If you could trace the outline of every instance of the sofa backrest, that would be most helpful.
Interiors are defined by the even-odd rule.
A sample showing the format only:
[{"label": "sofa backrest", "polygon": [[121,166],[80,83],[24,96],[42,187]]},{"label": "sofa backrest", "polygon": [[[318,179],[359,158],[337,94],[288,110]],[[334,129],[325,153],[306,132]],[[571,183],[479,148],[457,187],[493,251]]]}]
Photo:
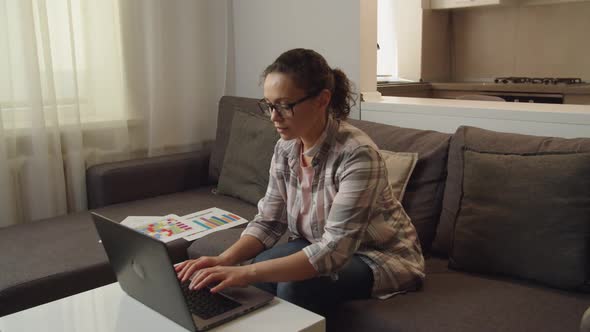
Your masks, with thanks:
[{"label": "sofa backrest", "polygon": [[399,152],[417,152],[419,158],[406,189],[402,204],[417,230],[424,251],[428,252],[434,239],[441,210],[446,177],[447,159],[449,144],[452,135],[435,131],[406,128],[359,120],[349,119],[350,123],[368,134],[380,149]]},{"label": "sofa backrest", "polygon": [[[216,139],[213,146],[209,166],[209,180],[214,183],[218,182],[225,156],[225,153],[228,143],[232,126],[233,115],[235,111],[240,110],[245,112],[254,113],[258,112],[257,99],[231,96],[223,96],[219,102],[217,124]],[[269,148],[274,150],[274,145]]]},{"label": "sofa backrest", "polygon": [[[455,227],[463,198],[464,180],[464,153],[465,149],[486,153],[519,156],[550,154],[585,153],[590,152],[590,138],[585,137],[573,138],[566,138],[543,136],[537,136],[493,131],[471,126],[460,126],[453,135],[449,149],[449,158],[447,166],[448,175],[446,179],[443,206],[435,239],[433,243],[433,253],[443,257],[450,254],[452,246]],[[516,178],[512,179],[503,178],[497,181],[511,181],[517,183],[521,180]],[[531,190],[524,181],[521,185],[523,189]]]},{"label": "sofa backrest", "polygon": [[[367,133],[381,149],[400,152],[418,152],[419,159],[408,184],[402,204],[410,217],[418,232],[424,250],[428,251],[434,238],[439,218],[446,175],[446,167],[449,142],[452,135],[431,131],[397,127],[389,125],[357,120],[349,120],[350,123]],[[223,96],[219,103],[218,124],[216,138],[213,148],[209,165],[209,177],[211,181],[218,182],[220,176],[232,126],[233,113],[237,110],[250,113],[259,113],[256,99],[230,96]],[[261,165],[260,167],[269,167],[269,165]],[[267,147],[272,150],[274,146]]]}]

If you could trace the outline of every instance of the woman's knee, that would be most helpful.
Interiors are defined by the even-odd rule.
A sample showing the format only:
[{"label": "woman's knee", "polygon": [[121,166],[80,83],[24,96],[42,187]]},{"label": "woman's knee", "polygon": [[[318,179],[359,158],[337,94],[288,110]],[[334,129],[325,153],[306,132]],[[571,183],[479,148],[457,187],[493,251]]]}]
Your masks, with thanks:
[{"label": "woman's knee", "polygon": [[315,280],[310,280],[302,281],[278,282],[275,295],[282,299],[314,312],[319,313],[325,308],[330,299],[330,295],[321,291],[321,286],[317,279]]},{"label": "woman's knee", "polygon": [[301,286],[303,282],[295,282],[279,282],[277,285],[277,295],[281,298],[290,302],[295,303],[297,298],[302,298],[307,293],[305,289]]}]

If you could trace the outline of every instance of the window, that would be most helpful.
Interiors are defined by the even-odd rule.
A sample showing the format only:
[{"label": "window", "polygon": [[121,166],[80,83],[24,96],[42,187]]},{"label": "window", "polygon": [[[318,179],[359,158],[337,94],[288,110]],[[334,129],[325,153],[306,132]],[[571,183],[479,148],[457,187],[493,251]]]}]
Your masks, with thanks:
[{"label": "window", "polygon": [[26,125],[43,118],[47,121],[58,119],[62,123],[90,120],[99,117],[105,120],[125,118],[123,62],[120,44],[119,18],[117,1],[59,0],[44,1],[38,0],[24,1],[5,1],[0,7],[0,78],[0,110],[9,123]]},{"label": "window", "polygon": [[378,0],[377,9],[377,23],[378,21],[377,34],[378,47],[377,54],[377,82],[390,81],[398,81],[398,58],[397,45],[394,21],[395,20],[394,11],[394,0]]}]

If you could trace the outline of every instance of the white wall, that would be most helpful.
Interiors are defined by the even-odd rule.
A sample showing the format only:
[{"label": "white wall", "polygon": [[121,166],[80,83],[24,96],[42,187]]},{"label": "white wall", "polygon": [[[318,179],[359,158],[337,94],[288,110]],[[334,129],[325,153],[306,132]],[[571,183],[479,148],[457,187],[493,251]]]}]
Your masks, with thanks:
[{"label": "white wall", "polygon": [[[231,0],[231,10],[233,21],[233,33],[230,37],[228,68],[226,87],[226,94],[247,97],[259,98],[263,96],[262,88],[259,84],[262,71],[284,51],[298,47],[314,49],[325,57],[330,66],[341,68],[355,84],[357,93],[360,86],[360,33],[359,0],[246,0]],[[359,101],[351,114],[351,118],[358,118]]]}]

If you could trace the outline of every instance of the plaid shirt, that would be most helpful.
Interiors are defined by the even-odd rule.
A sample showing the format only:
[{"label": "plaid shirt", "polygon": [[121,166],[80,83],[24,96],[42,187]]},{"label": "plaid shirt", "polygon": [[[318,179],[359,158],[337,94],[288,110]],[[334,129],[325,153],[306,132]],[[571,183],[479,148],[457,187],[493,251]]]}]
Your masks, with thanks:
[{"label": "plaid shirt", "polygon": [[[312,163],[315,173],[312,183],[312,243],[303,249],[310,262],[320,275],[329,275],[337,279],[337,273],[353,254],[358,254],[373,271],[374,279],[372,295],[376,297],[413,288],[424,279],[424,260],[416,231],[400,203],[393,196],[387,177],[387,170],[375,144],[365,133],[350,124],[329,118],[323,137]],[[296,236],[300,236],[297,229],[297,216],[300,210],[301,194],[298,172],[301,143],[299,138],[287,141],[280,139],[276,144],[270,168],[269,182],[265,196],[258,203],[258,213],[241,235],[255,236],[268,248],[272,247],[288,229]]]}]

